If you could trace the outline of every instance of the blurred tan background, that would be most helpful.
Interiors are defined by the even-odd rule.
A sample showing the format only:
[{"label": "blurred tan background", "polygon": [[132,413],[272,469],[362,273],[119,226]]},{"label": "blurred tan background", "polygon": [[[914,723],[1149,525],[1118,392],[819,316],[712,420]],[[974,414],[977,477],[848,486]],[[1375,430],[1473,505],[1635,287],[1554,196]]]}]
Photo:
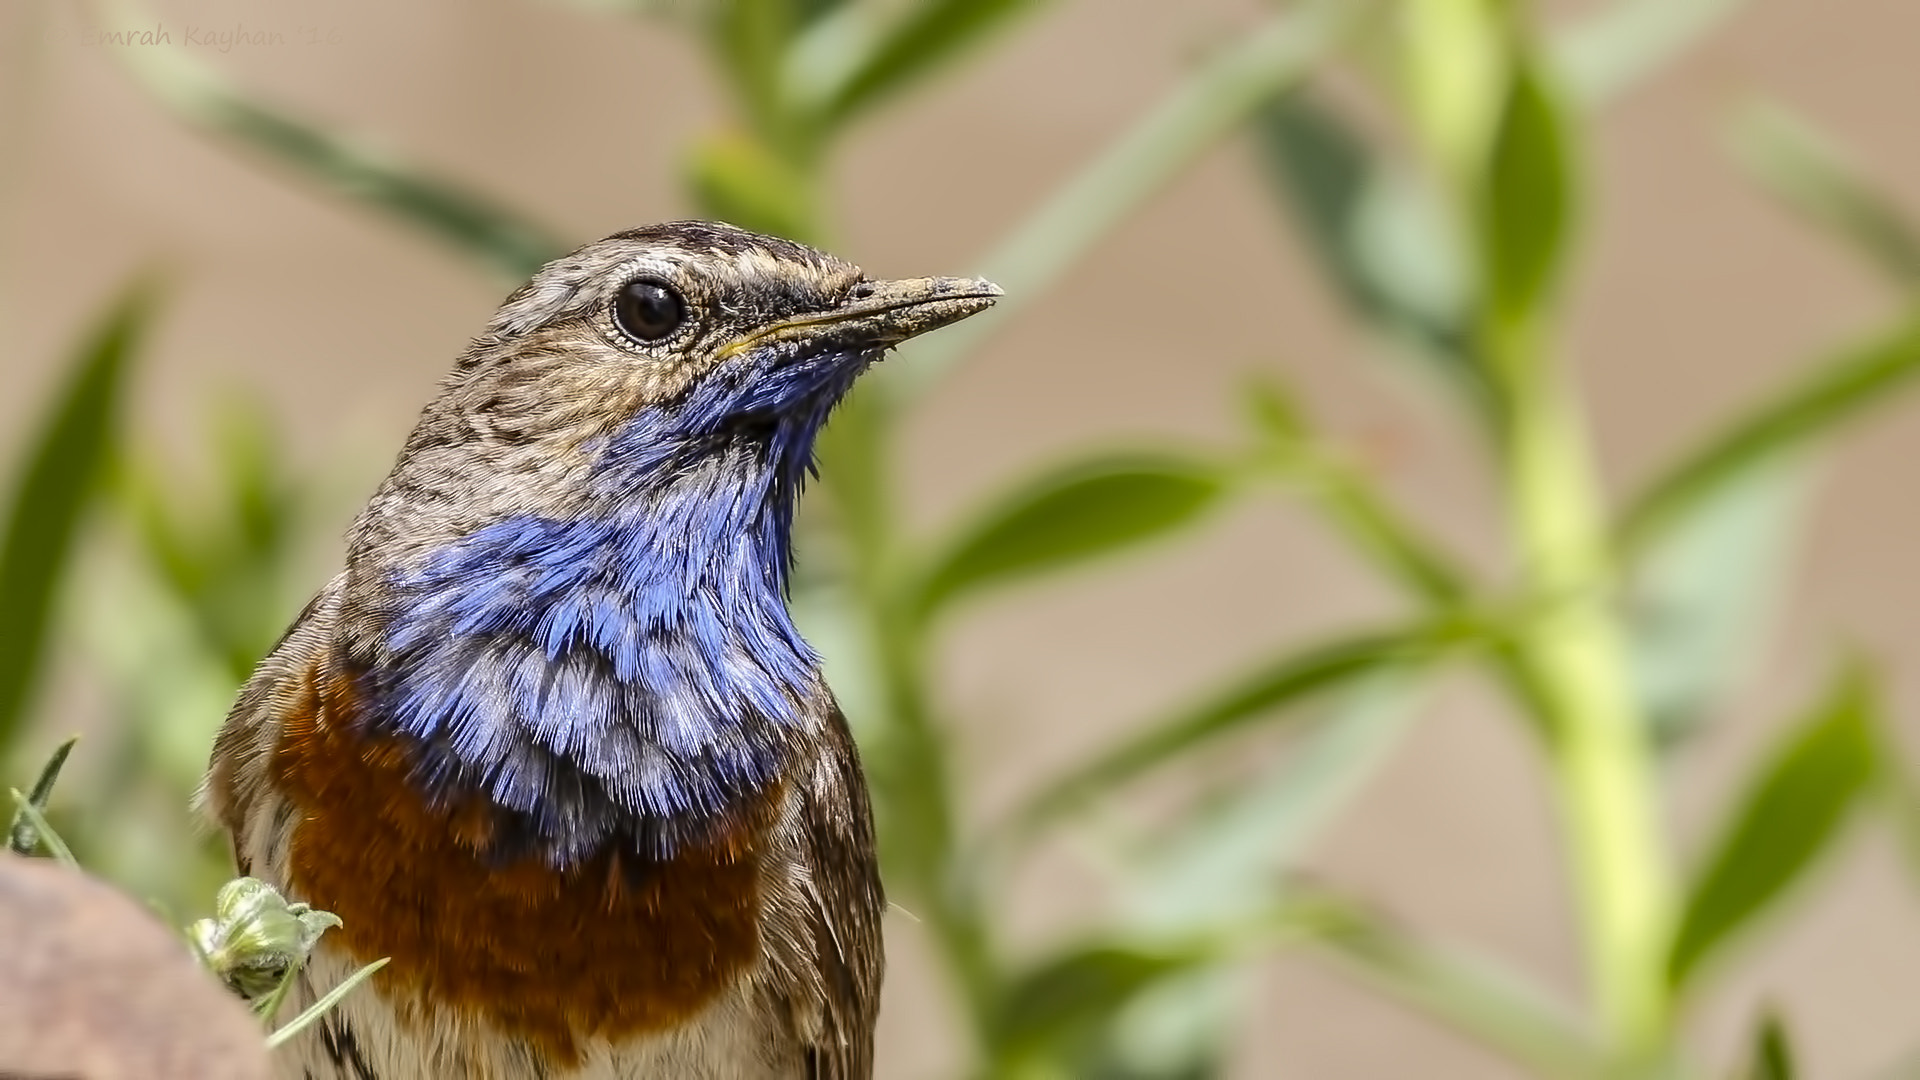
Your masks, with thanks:
[{"label": "blurred tan background", "polygon": [[[139,387],[137,423],[167,446],[191,448],[211,390],[254,385],[301,455],[344,477],[337,519],[313,541],[312,582],[333,570],[337,537],[444,370],[506,290],[441,249],[181,127],[140,96],[71,6],[0,5],[0,80],[36,95],[5,97],[16,160],[0,163],[0,316],[6,337],[0,447],[14,447],[76,329],[137,268],[161,266],[173,284]],[[1609,482],[1624,489],[1679,447],[1682,435],[1767,387],[1888,306],[1875,283],[1736,173],[1722,132],[1733,108],[1761,93],[1804,109],[1892,190],[1920,209],[1919,6],[1900,0],[1755,0],[1693,56],[1613,109],[1601,128],[1596,217],[1575,284],[1575,352],[1594,404]],[[1211,436],[1229,424],[1236,374],[1281,363],[1338,431],[1376,455],[1404,502],[1480,564],[1498,567],[1493,504],[1469,443],[1346,323],[1315,279],[1237,141],[1183,177],[933,395],[914,422],[908,461],[916,521],[937,522],[1036,462],[1095,441]],[[533,0],[418,0],[410,4],[165,0],[153,9],[184,47],[258,94],[543,214],[570,240],[682,214],[675,154],[724,111],[689,40],[665,25]],[[1392,610],[1381,592],[1304,516],[1268,501],[1188,540],[977,608],[958,625],[945,678],[968,728],[963,771],[980,807],[996,807],[1112,726],[1285,640]],[[863,128],[838,176],[839,252],[878,274],[964,273],[994,238],[1175,81],[1194,56],[1252,23],[1261,5],[1236,1],[1060,0],[1028,27]],[[1551,817],[1524,738],[1471,685],[1442,699],[1313,856],[1314,873],[1371,895],[1424,931],[1484,946],[1570,990],[1578,977]],[[1920,599],[1912,553],[1920,548],[1920,417],[1911,403],[1858,429],[1831,460],[1790,599],[1789,630],[1731,716],[1680,759],[1669,805],[1687,838],[1780,719],[1810,694],[1840,640],[1880,655],[1911,745],[1920,747]],[[1920,1034],[1920,895],[1883,833],[1851,842],[1782,934],[1736,964],[1729,986],[1700,1012],[1700,1041],[1723,1062],[1762,1001],[1790,1010],[1809,1077],[1860,1076],[1894,1061]],[[1242,1077],[1516,1077],[1508,1066],[1304,957],[1271,963],[1238,1055]],[[952,1040],[912,919],[895,914],[880,1075],[937,1077]],[[1033,879],[1023,934],[1066,930],[1089,911],[1080,873],[1066,866]],[[321,32],[323,43],[218,50],[182,43],[181,27]]]}]

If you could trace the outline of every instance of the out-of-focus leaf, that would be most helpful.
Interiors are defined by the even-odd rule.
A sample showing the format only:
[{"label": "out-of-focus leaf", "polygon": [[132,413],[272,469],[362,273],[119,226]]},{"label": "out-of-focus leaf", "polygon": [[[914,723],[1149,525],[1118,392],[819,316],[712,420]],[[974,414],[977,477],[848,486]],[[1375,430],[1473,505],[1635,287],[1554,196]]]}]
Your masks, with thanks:
[{"label": "out-of-focus leaf", "polygon": [[1813,713],[1770,756],[1724,825],[1688,894],[1669,958],[1669,980],[1676,989],[1683,989],[1710,955],[1792,884],[1840,832],[1844,820],[1873,780],[1876,770],[1876,743],[1873,728],[1877,707],[1867,673],[1857,669],[1842,674]]},{"label": "out-of-focus leaf", "polygon": [[1229,482],[1224,468],[1195,458],[1134,455],[1073,464],[1029,483],[963,527],[944,552],[930,560],[920,592],[920,609],[929,613],[966,593],[1025,576],[1065,567],[1168,533],[1195,521],[1227,492]]},{"label": "out-of-focus leaf", "polygon": [[[91,785],[72,795],[85,814],[70,815],[62,830],[90,870],[137,895],[163,898],[177,910],[192,910],[233,874],[229,854],[195,836],[194,822],[182,811],[205,773],[211,728],[231,705],[237,678],[226,655],[210,647],[192,615],[154,571],[132,559],[107,559],[90,566],[84,583],[76,581],[75,631],[92,663],[90,674],[112,723],[103,725],[102,737],[88,755]],[[298,604],[256,599],[254,617],[288,619]]]},{"label": "out-of-focus leaf", "polygon": [[1614,0],[1609,5],[1569,27],[1553,43],[1553,55],[1570,94],[1583,102],[1601,104],[1662,70],[1741,7],[1745,0]]},{"label": "out-of-focus leaf", "polygon": [[135,284],[99,318],[70,362],[67,382],[43,414],[42,424],[16,471],[0,546],[0,689],[0,758],[14,744],[38,680],[56,597],[78,539],[82,519],[98,492],[100,475],[113,447],[126,374],[143,339],[153,304],[152,288]]},{"label": "out-of-focus leaf", "polygon": [[795,29],[795,5],[785,0],[730,0],[705,6],[708,37],[733,90],[749,120],[751,128],[763,138],[773,137],[789,127],[781,95],[781,75],[785,54]]},{"label": "out-of-focus leaf", "polygon": [[1574,177],[1561,107],[1537,70],[1522,62],[1514,72],[1484,175],[1476,190],[1481,203],[1476,214],[1487,301],[1493,314],[1508,326],[1530,321],[1549,297],[1559,277],[1575,217]]},{"label": "out-of-focus leaf", "polygon": [[78,863],[70,848],[48,822],[41,809],[32,802],[27,795],[16,789],[10,789],[10,796],[15,809],[16,824],[9,830],[10,842],[13,837],[31,837],[37,845],[44,846],[51,857],[64,866],[78,869]]},{"label": "out-of-focus leaf", "polygon": [[802,26],[807,26],[850,5],[855,0],[787,0],[788,4],[795,12],[797,16],[796,22]]},{"label": "out-of-focus leaf", "polygon": [[1862,179],[1810,126],[1779,106],[1748,109],[1736,127],[1736,149],[1747,168],[1780,198],[1846,243],[1897,286],[1908,290],[1920,285],[1920,234],[1891,200]]},{"label": "out-of-focus leaf", "polygon": [[1755,1034],[1751,1059],[1745,1071],[1737,1080],[1794,1080],[1797,1074],[1789,1037],[1784,1024],[1777,1013],[1768,1010]]},{"label": "out-of-focus leaf", "polygon": [[1304,88],[1273,98],[1252,120],[1262,166],[1326,277],[1349,308],[1382,332],[1411,344],[1420,355],[1436,361],[1442,375],[1479,407],[1488,405],[1488,388],[1470,353],[1467,273],[1457,237],[1449,233],[1434,193],[1383,162],[1359,131],[1328,103]]},{"label": "out-of-focus leaf", "polygon": [[[828,125],[837,125],[897,94],[1010,27],[1015,18],[1034,14],[1046,6],[1041,0],[920,0],[916,3],[897,7],[898,20],[871,39],[871,49],[846,71],[845,81],[831,88],[819,110]],[[840,16],[872,17],[855,4],[841,9]]]},{"label": "out-of-focus leaf", "polygon": [[[546,262],[566,250],[547,230],[453,182],[428,176],[395,157],[355,143],[245,97],[193,57],[192,50],[172,48],[109,49],[149,94],[178,118],[260,153],[349,199],[382,210],[484,262],[507,280],[521,282]],[[125,20],[128,26],[147,21],[134,16]],[[110,10],[140,10],[115,4]]]},{"label": "out-of-focus leaf", "polygon": [[1782,392],[1745,411],[1667,469],[1628,505],[1620,526],[1619,545],[1629,559],[1724,486],[1827,433],[1870,406],[1888,403],[1920,369],[1920,319],[1908,318],[1888,332],[1820,364],[1810,374]]},{"label": "out-of-focus leaf", "polygon": [[818,241],[812,181],[751,136],[735,132],[720,132],[707,135],[693,149],[687,164],[689,182],[703,214],[754,230],[804,241]]},{"label": "out-of-focus leaf", "polygon": [[1905,764],[1906,757],[1900,746],[1889,741],[1879,752],[1881,767],[1876,771],[1877,793],[1902,850],[1909,872],[1915,882],[1920,882],[1920,781]]},{"label": "out-of-focus leaf", "polygon": [[[1413,714],[1413,680],[1389,675],[1360,681],[1275,767],[1263,769],[1257,778],[1222,785],[1169,826],[1132,835],[1117,853],[1117,890],[1125,905],[1110,940],[1129,942],[1239,941],[1244,952],[1256,945],[1243,931],[1270,921],[1276,889],[1321,827],[1364,785]],[[1084,1017],[1074,1040],[1057,1048],[1066,1058],[1057,1075],[1153,1080],[1217,1075],[1225,1031],[1246,1010],[1248,971],[1224,957],[1211,962],[1197,955],[1192,965],[1129,991],[1118,1004],[1088,1000],[1086,1008],[1111,1008],[1104,1018]]]},{"label": "out-of-focus leaf", "polygon": [[185,499],[178,472],[159,465],[155,454],[127,454],[120,467],[119,504],[135,528],[143,552],[194,624],[200,644],[225,662],[229,680],[242,680],[282,631],[285,617],[300,598],[289,590],[288,571],[298,537],[306,478],[292,475],[257,400],[237,397],[222,403],[209,427],[214,435],[210,449],[218,470],[212,491],[203,499]]},{"label": "out-of-focus leaf", "polygon": [[881,384],[898,393],[920,390],[1029,304],[1035,302],[1114,227],[1224,136],[1238,129],[1264,102],[1296,85],[1371,12],[1382,6],[1377,0],[1303,0],[1214,55],[1045,200],[988,253],[977,271],[1007,292],[994,308],[930,337],[916,349],[914,362],[880,372]]},{"label": "out-of-focus leaf", "polygon": [[1112,943],[1098,943],[1064,952],[1015,977],[989,1023],[995,1059],[1003,1065],[1082,1047],[1127,1001],[1156,982],[1215,958],[1215,951],[1196,948],[1163,950]]},{"label": "out-of-focus leaf", "polygon": [[[950,747],[944,728],[936,727],[923,716],[902,716],[895,713],[885,716],[884,727],[868,742],[874,752],[861,748],[863,763],[873,762],[867,770],[875,811],[878,845],[890,890],[911,905],[945,903],[952,890],[947,880],[957,846],[953,808]],[[899,697],[889,698],[889,705],[901,704]]]},{"label": "out-of-focus leaf", "polygon": [[1661,742],[1671,744],[1700,727],[1723,693],[1740,681],[1772,631],[1798,538],[1809,487],[1808,470],[1799,460],[1781,460],[1716,489],[1641,552],[1632,572],[1628,595],[1629,643],[1642,710]]},{"label": "out-of-focus leaf", "polygon": [[1296,864],[1325,825],[1334,820],[1387,757],[1415,712],[1417,681],[1400,672],[1360,678],[1279,761],[1260,776],[1208,795],[1170,827],[1155,829],[1130,846],[1135,850],[1125,861],[1123,894],[1127,923],[1155,936],[1203,933],[1234,922],[1251,920],[1258,910],[1270,905],[1274,886]]},{"label": "out-of-focus leaf", "polygon": [[1317,892],[1288,899],[1291,920],[1308,941],[1321,946],[1377,986],[1542,1075],[1591,1079],[1620,1074],[1607,1071],[1607,1058],[1568,1009],[1542,989],[1483,958],[1422,941],[1365,908],[1329,894]]},{"label": "out-of-focus leaf", "polygon": [[[71,751],[80,738],[76,734],[59,745],[44,766],[27,796],[27,802],[44,816],[48,806],[53,788]],[[16,812],[12,818],[8,832],[7,849],[17,854],[30,857],[37,850],[41,842],[40,834],[24,812]]]},{"label": "out-of-focus leaf", "polygon": [[232,506],[233,528],[239,549],[251,560],[284,560],[299,524],[298,514],[304,478],[292,476],[279,432],[267,417],[267,411],[258,399],[243,397],[230,400],[222,406],[214,428],[216,456],[222,482]]},{"label": "out-of-focus leaf", "polygon": [[1371,634],[1354,635],[1291,652],[1229,682],[1224,689],[1205,694],[1199,701],[1177,709],[1095,756],[1050,784],[1014,818],[1014,829],[1024,835],[1154,768],[1174,763],[1193,748],[1233,733],[1283,707],[1299,703],[1365,677],[1433,663],[1451,650],[1478,639],[1474,631],[1451,621],[1437,621]]},{"label": "out-of-focus leaf", "polygon": [[1201,964],[1150,983],[1119,1007],[1095,1040],[1076,1056],[1062,1078],[1097,1077],[1101,1080],[1215,1080],[1228,1074],[1225,1059],[1232,1037],[1233,1025],[1246,1011],[1247,1004],[1256,998],[1253,973],[1248,962]]}]

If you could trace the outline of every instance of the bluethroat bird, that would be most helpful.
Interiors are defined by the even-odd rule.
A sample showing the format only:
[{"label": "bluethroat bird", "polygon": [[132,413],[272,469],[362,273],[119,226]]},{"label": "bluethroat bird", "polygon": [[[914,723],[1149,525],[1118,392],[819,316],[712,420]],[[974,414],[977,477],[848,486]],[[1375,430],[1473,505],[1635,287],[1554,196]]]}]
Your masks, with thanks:
[{"label": "bluethroat bird", "polygon": [[895,344],[988,308],[1001,290],[977,279],[869,280],[856,266],[799,244],[709,222],[675,222],[618,233],[550,263],[506,300],[425,409],[388,477],[348,533],[345,569],[312,600],[244,687],[215,744],[202,800],[231,838],[239,868],[342,918],[295,981],[289,1016],[377,957],[391,964],[281,1051],[282,1075],[303,1080],[869,1077],[882,962],[881,897],[867,791],[847,725],[787,607],[793,513],[823,424],[855,379]]}]

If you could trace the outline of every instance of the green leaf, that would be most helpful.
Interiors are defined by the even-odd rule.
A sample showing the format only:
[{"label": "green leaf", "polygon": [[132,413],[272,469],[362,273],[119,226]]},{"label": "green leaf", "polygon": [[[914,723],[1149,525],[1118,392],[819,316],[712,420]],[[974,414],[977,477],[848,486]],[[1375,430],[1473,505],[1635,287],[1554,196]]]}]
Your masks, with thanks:
[{"label": "green leaf", "polygon": [[1661,742],[1670,745],[1701,727],[1726,692],[1740,683],[1771,634],[1791,576],[1787,571],[1797,547],[1811,483],[1805,463],[1788,457],[1743,474],[1705,496],[1640,552],[1631,573],[1626,610],[1635,681],[1644,714]]},{"label": "green leaf", "polygon": [[[47,809],[53,788],[71,751],[80,739],[76,734],[59,745],[44,766],[27,796],[28,804],[43,815]],[[18,811],[13,815],[8,832],[7,848],[16,854],[27,856],[37,851],[41,841],[40,834],[24,811]]]},{"label": "green leaf", "polygon": [[153,448],[126,452],[119,463],[114,501],[139,541],[139,550],[152,564],[157,582],[166,586],[194,624],[196,642],[224,660],[234,680],[243,680],[284,629],[285,604],[299,604],[306,583],[294,584],[292,571],[304,504],[312,492],[311,478],[292,473],[260,401],[238,394],[221,400],[213,416],[197,425],[211,437],[207,449],[217,470],[210,490],[192,498],[179,470]]},{"label": "green leaf", "polygon": [[1776,1012],[1768,1010],[1755,1034],[1751,1061],[1740,1080],[1794,1080],[1797,1074],[1789,1038],[1784,1023]]},{"label": "green leaf", "polygon": [[818,240],[812,180],[754,138],[740,133],[711,133],[695,145],[687,162],[687,179],[702,214],[755,230],[807,242]]},{"label": "green leaf", "polygon": [[1883,746],[1879,754],[1882,764],[1876,775],[1878,796],[1913,880],[1920,883],[1920,780],[1905,766],[1902,751],[1896,746]]},{"label": "green leaf", "polygon": [[1203,933],[1248,918],[1271,903],[1273,884],[1298,865],[1313,842],[1355,798],[1390,755],[1416,713],[1418,680],[1393,671],[1359,678],[1276,763],[1248,779],[1210,789],[1168,826],[1151,828],[1127,845],[1130,850],[1122,862],[1124,908],[1128,924],[1157,936]]},{"label": "green leaf", "polygon": [[1057,1075],[1138,1079],[1219,1076],[1217,1059],[1232,1024],[1245,1010],[1250,972],[1231,960],[1264,945],[1261,935],[1246,932],[1269,921],[1276,885],[1298,862],[1312,840],[1363,789],[1416,713],[1415,679],[1386,675],[1361,680],[1276,764],[1245,780],[1221,783],[1203,795],[1169,827],[1151,827],[1126,839],[1115,884],[1124,906],[1113,938],[1135,949],[1145,942],[1218,942],[1221,959],[1209,963],[1203,950],[1188,950],[1195,964],[1141,988],[1115,1005],[1102,1022],[1080,1025],[1094,1034],[1069,1042]]},{"label": "green leaf", "polygon": [[1477,637],[1473,631],[1450,620],[1375,633],[1349,636],[1288,653],[1259,667],[1152,723],[1052,782],[1013,819],[1015,833],[1030,836],[1043,824],[1072,811],[1155,768],[1173,763],[1195,748],[1234,733],[1284,707],[1303,702],[1371,675],[1427,665]]},{"label": "green leaf", "polygon": [[[326,188],[359,203],[380,209],[494,268],[504,279],[517,283],[566,249],[548,231],[454,182],[433,177],[390,155],[352,141],[247,98],[194,58],[192,50],[171,48],[109,50],[156,100],[179,119],[259,152]],[[138,12],[138,8],[122,5],[114,9]]]},{"label": "green leaf", "polygon": [[770,139],[784,132],[788,125],[780,91],[780,77],[785,55],[794,31],[795,6],[786,0],[728,0],[706,7],[708,38],[734,93],[755,132]]},{"label": "green leaf", "polygon": [[1810,375],[1741,414],[1679,459],[1630,502],[1619,527],[1618,542],[1625,556],[1632,558],[1662,532],[1680,522],[1690,510],[1742,476],[1832,431],[1870,406],[1888,403],[1920,369],[1920,317],[1910,317],[1885,334],[1820,364]]},{"label": "green leaf", "polygon": [[1669,958],[1669,981],[1676,990],[1683,989],[1708,957],[1790,887],[1839,834],[1848,813],[1874,781],[1877,749],[1872,725],[1878,708],[1866,673],[1855,668],[1838,678],[1816,710],[1770,755],[1720,832],[1687,896]]},{"label": "green leaf", "polygon": [[1485,289],[1491,313],[1507,325],[1519,325],[1532,319],[1549,299],[1562,269],[1575,214],[1574,175],[1561,107],[1536,69],[1520,62],[1513,74],[1487,165],[1476,196],[1482,201],[1477,216]]},{"label": "green leaf", "polygon": [[1305,87],[1273,98],[1252,120],[1260,165],[1327,279],[1350,310],[1382,332],[1412,345],[1419,354],[1438,363],[1440,372],[1478,406],[1487,405],[1489,390],[1471,355],[1466,267],[1457,237],[1449,233],[1435,193],[1383,162],[1358,129],[1333,107]]},{"label": "green leaf", "polygon": [[945,551],[930,559],[919,593],[919,610],[928,614],[966,594],[1015,579],[1069,566],[1162,535],[1197,521],[1227,491],[1227,476],[1221,467],[1192,458],[1142,454],[1077,463],[1052,472],[1029,483],[965,525]]},{"label": "green leaf", "polygon": [[1745,112],[1735,130],[1737,151],[1747,169],[1784,201],[1836,236],[1903,290],[1920,286],[1920,235],[1892,199],[1869,185],[1809,125],[1779,107],[1761,107]]},{"label": "green leaf", "polygon": [[[280,432],[270,420],[271,410],[254,395],[236,395],[221,402],[211,432],[222,497],[231,505],[233,544],[240,556],[252,562],[284,561],[289,557],[287,549],[299,534],[298,507],[313,478],[293,474],[286,460],[289,456]],[[275,624],[281,622],[282,612],[269,616]],[[257,648],[272,642],[249,642]]]},{"label": "green leaf", "polygon": [[66,384],[42,414],[41,425],[16,473],[0,546],[0,665],[0,757],[16,741],[37,684],[53,616],[54,601],[79,540],[82,519],[97,497],[103,470],[115,438],[127,370],[142,341],[153,304],[153,289],[136,283],[99,317],[70,361]]},{"label": "green leaf", "polygon": [[22,836],[31,837],[37,845],[44,846],[52,858],[64,866],[78,869],[78,863],[71,850],[49,823],[39,807],[34,804],[27,795],[16,789],[10,789],[10,795],[15,808],[14,824],[10,831],[10,842],[15,837]]},{"label": "green leaf", "polygon": [[1605,7],[1571,26],[1554,41],[1553,54],[1569,92],[1584,102],[1598,104],[1614,98],[1663,69],[1738,10],[1746,0],[1614,0]]},{"label": "green leaf", "polygon": [[[874,40],[872,48],[833,91],[821,111],[826,124],[836,126],[906,89],[1008,28],[1015,18],[1036,13],[1046,5],[1039,0],[923,0],[897,8],[904,14]],[[843,9],[856,14],[858,8]]]},{"label": "green leaf", "polygon": [[1258,984],[1250,965],[1223,961],[1168,975],[1145,986],[1115,1012],[1093,1040],[1078,1049],[1055,1075],[1062,1079],[1096,1076],[1100,1080],[1217,1080],[1229,1073],[1225,1058],[1233,1044],[1236,1025],[1258,997]]},{"label": "green leaf", "polygon": [[989,1022],[995,1060],[1005,1064],[1050,1051],[1070,1053],[1087,1042],[1132,998],[1157,982],[1214,958],[1212,951],[1196,949],[1155,949],[1111,943],[1096,943],[1062,952],[1013,977]]}]

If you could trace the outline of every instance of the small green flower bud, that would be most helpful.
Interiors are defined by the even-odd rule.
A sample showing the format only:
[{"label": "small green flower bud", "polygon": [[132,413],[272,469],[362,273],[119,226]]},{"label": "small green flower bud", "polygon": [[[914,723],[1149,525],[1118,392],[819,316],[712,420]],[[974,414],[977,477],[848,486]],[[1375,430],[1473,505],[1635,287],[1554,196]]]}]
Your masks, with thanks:
[{"label": "small green flower bud", "polygon": [[342,923],[335,915],[299,902],[290,903],[272,886],[251,877],[232,880],[217,893],[214,918],[197,920],[188,930],[210,970],[244,997],[251,999],[271,992],[293,971],[305,962],[322,932]]}]

